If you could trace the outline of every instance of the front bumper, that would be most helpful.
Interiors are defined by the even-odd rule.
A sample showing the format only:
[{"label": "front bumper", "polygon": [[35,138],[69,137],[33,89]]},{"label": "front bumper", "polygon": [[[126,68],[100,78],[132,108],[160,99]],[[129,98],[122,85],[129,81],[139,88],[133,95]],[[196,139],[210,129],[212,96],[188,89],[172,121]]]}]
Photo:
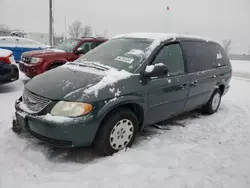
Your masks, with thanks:
[{"label": "front bumper", "polygon": [[18,63],[20,71],[22,71],[27,77],[32,78],[39,74],[41,74],[43,71],[43,69],[41,65],[39,64],[41,63],[35,64],[25,64],[24,62],[20,61]]},{"label": "front bumper", "polygon": [[26,130],[32,135],[42,141],[48,144],[56,147],[65,148],[91,146],[93,142],[100,123],[100,121],[96,119],[91,115],[89,115],[79,118],[71,118],[73,119],[65,118],[50,118],[54,116],[35,115],[31,115],[20,109],[19,104],[22,102],[18,99],[15,104],[16,112],[16,126],[22,126]]},{"label": "front bumper", "polygon": [[19,71],[17,66],[13,64],[1,63],[0,64],[0,85],[8,83],[13,82],[19,79]]}]

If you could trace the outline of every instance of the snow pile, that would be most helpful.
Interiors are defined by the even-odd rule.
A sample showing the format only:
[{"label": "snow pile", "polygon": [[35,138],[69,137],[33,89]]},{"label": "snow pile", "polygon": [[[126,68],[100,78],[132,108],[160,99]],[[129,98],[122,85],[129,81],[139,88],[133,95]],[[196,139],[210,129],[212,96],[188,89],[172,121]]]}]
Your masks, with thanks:
[{"label": "snow pile", "polygon": [[11,55],[13,53],[9,50],[8,50],[0,48],[0,57],[7,57]]},{"label": "snow pile", "polygon": [[111,70],[105,71],[106,76],[103,77],[102,80],[93,86],[92,86],[84,91],[85,94],[89,94],[93,92],[94,92],[95,96],[97,96],[99,90],[104,88],[109,85],[112,85],[120,80],[122,80],[130,77],[132,74],[124,70],[119,71],[114,69],[109,69]]}]

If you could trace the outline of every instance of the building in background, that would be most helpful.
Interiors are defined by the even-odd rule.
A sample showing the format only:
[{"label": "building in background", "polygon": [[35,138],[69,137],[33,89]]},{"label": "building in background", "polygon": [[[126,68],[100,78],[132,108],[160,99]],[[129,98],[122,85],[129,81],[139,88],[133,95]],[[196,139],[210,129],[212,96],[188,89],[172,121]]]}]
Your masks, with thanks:
[{"label": "building in background", "polygon": [[11,30],[8,28],[9,27],[4,24],[0,24],[0,36],[11,36]]}]

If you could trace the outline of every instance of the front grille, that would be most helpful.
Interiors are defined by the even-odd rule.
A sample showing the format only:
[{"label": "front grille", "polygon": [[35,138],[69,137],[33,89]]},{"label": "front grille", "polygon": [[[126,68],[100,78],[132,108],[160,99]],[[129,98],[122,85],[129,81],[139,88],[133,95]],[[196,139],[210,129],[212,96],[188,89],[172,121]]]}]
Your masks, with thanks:
[{"label": "front grille", "polygon": [[31,57],[29,56],[22,56],[21,59],[22,62],[29,64],[31,61]]},{"label": "front grille", "polygon": [[29,110],[35,113],[37,113],[43,110],[51,101],[47,99],[37,95],[30,92],[26,89],[24,89],[23,96],[23,102],[27,107]]}]

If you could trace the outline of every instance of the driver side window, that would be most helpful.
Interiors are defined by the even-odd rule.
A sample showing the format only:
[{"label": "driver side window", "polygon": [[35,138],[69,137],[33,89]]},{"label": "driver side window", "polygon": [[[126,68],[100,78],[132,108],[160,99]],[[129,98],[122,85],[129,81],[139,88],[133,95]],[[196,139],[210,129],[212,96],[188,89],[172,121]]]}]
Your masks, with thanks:
[{"label": "driver side window", "polygon": [[158,54],[154,60],[152,64],[153,65],[160,63],[162,63],[166,65],[168,69],[170,77],[172,75],[176,75],[184,73],[184,62],[182,52],[182,50],[179,44],[169,44],[171,45],[164,46],[160,52]]},{"label": "driver side window", "polygon": [[84,54],[93,49],[94,49],[94,45],[96,45],[92,42],[86,42],[82,44],[78,49],[78,50],[82,49],[81,50]]}]

